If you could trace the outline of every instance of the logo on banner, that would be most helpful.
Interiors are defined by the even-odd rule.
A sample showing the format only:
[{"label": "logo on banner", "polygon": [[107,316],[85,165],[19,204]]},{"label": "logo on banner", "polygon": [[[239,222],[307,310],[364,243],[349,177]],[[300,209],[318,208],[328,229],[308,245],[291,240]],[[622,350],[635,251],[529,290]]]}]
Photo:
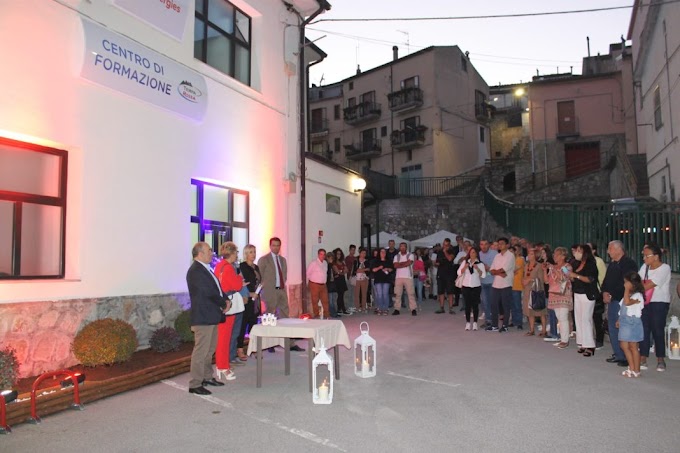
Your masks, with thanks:
[{"label": "logo on banner", "polygon": [[197,88],[193,87],[191,83],[187,81],[182,81],[178,87],[178,93],[185,99],[191,102],[196,103],[202,95],[201,91]]}]

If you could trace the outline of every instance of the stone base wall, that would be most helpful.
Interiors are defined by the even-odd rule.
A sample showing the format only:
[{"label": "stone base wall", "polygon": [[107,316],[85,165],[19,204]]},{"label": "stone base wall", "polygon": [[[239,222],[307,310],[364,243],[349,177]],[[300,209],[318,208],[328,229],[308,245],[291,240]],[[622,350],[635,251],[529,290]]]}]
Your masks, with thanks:
[{"label": "stone base wall", "polygon": [[157,328],[168,326],[173,327],[175,320],[181,311],[189,307],[189,298],[187,293],[111,297],[107,298],[30,302],[0,304],[0,347],[9,346],[16,349],[20,367],[20,377],[31,376],[75,365],[78,361],[71,351],[71,344],[77,333],[87,324],[98,319],[108,318],[121,319],[131,324],[136,330],[140,349],[148,348],[150,337]]}]

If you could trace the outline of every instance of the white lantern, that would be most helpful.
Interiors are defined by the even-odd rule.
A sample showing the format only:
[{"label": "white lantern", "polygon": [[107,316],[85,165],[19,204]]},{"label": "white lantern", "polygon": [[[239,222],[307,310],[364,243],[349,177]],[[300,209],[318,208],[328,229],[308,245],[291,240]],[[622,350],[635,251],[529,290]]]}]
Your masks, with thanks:
[{"label": "white lantern", "polygon": [[327,353],[322,339],[317,355],[313,360],[313,372],[312,376],[313,384],[313,404],[331,404],[333,396],[333,360]]},{"label": "white lantern", "polygon": [[[373,338],[369,336],[369,327],[367,322],[361,322],[360,327],[361,335],[355,339],[354,343],[355,357],[355,374],[360,377],[364,378],[373,377],[376,375],[376,342]],[[365,323],[366,329],[362,330]]]},{"label": "white lantern", "polygon": [[669,324],[666,328],[666,342],[667,358],[675,360],[680,360],[680,323],[677,316],[672,316]]}]

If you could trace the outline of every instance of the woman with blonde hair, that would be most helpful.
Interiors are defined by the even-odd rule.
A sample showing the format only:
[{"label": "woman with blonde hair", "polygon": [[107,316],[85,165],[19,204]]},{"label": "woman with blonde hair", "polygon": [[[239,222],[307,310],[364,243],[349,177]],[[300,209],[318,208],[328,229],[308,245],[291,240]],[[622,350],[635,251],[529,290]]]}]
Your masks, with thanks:
[{"label": "woman with blonde hair", "polygon": [[243,248],[243,256],[244,260],[240,264],[241,275],[244,281],[247,285],[248,297],[245,303],[245,308],[239,334],[237,341],[237,354],[240,361],[247,361],[248,358],[244,351],[245,345],[245,335],[257,322],[257,318],[260,311],[260,301],[258,287],[262,281],[261,273],[258,266],[255,262],[256,254],[256,246],[249,244]]},{"label": "woman with blonde hair", "polygon": [[[231,296],[235,293],[239,293],[244,284],[243,278],[236,271],[233,265],[236,261],[238,257],[238,250],[236,244],[230,241],[226,241],[220,247],[219,252],[223,259],[217,265],[214,272],[225,295]],[[216,361],[216,372],[217,376],[227,380],[234,380],[236,377],[231,369],[230,360],[231,338],[236,316],[227,314],[225,323],[218,324],[218,330],[217,343],[215,355]]]},{"label": "woman with blonde hair", "polygon": [[541,253],[541,249],[537,247],[528,249],[527,263],[524,269],[522,303],[523,314],[528,317],[529,325],[529,329],[525,336],[535,336],[535,318],[538,316],[541,320],[542,331],[538,336],[547,336],[547,308],[537,310],[529,306],[529,302],[531,301],[532,291],[544,293],[544,273],[539,261]]},{"label": "woman with blonde hair", "polygon": [[[571,267],[566,263],[567,255],[567,249],[563,247],[558,247],[553,251],[554,264],[543,262],[544,281],[548,284],[548,308],[555,311],[558,322],[560,338],[560,342],[555,345],[562,350],[568,347],[570,335],[569,320],[569,313],[573,308],[573,301],[571,289],[571,283],[567,274],[571,271]],[[556,332],[551,334],[556,336]]]}]

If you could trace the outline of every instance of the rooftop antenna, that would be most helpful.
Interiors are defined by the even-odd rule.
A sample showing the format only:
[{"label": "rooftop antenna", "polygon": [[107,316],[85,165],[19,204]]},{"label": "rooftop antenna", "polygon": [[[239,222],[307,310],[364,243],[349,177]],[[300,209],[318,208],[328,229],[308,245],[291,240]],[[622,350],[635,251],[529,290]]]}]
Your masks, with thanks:
[{"label": "rooftop antenna", "polygon": [[319,86],[321,86],[325,78],[325,73],[322,73],[322,75],[319,82]]},{"label": "rooftop antenna", "polygon": [[406,31],[400,30],[396,30],[400,33],[404,34],[406,37],[406,41],[405,43],[407,47],[407,54],[410,54],[410,33]]},{"label": "rooftop antenna", "polygon": [[359,64],[359,49],[360,43],[358,39],[357,40],[355,52],[355,62],[358,68]]}]

